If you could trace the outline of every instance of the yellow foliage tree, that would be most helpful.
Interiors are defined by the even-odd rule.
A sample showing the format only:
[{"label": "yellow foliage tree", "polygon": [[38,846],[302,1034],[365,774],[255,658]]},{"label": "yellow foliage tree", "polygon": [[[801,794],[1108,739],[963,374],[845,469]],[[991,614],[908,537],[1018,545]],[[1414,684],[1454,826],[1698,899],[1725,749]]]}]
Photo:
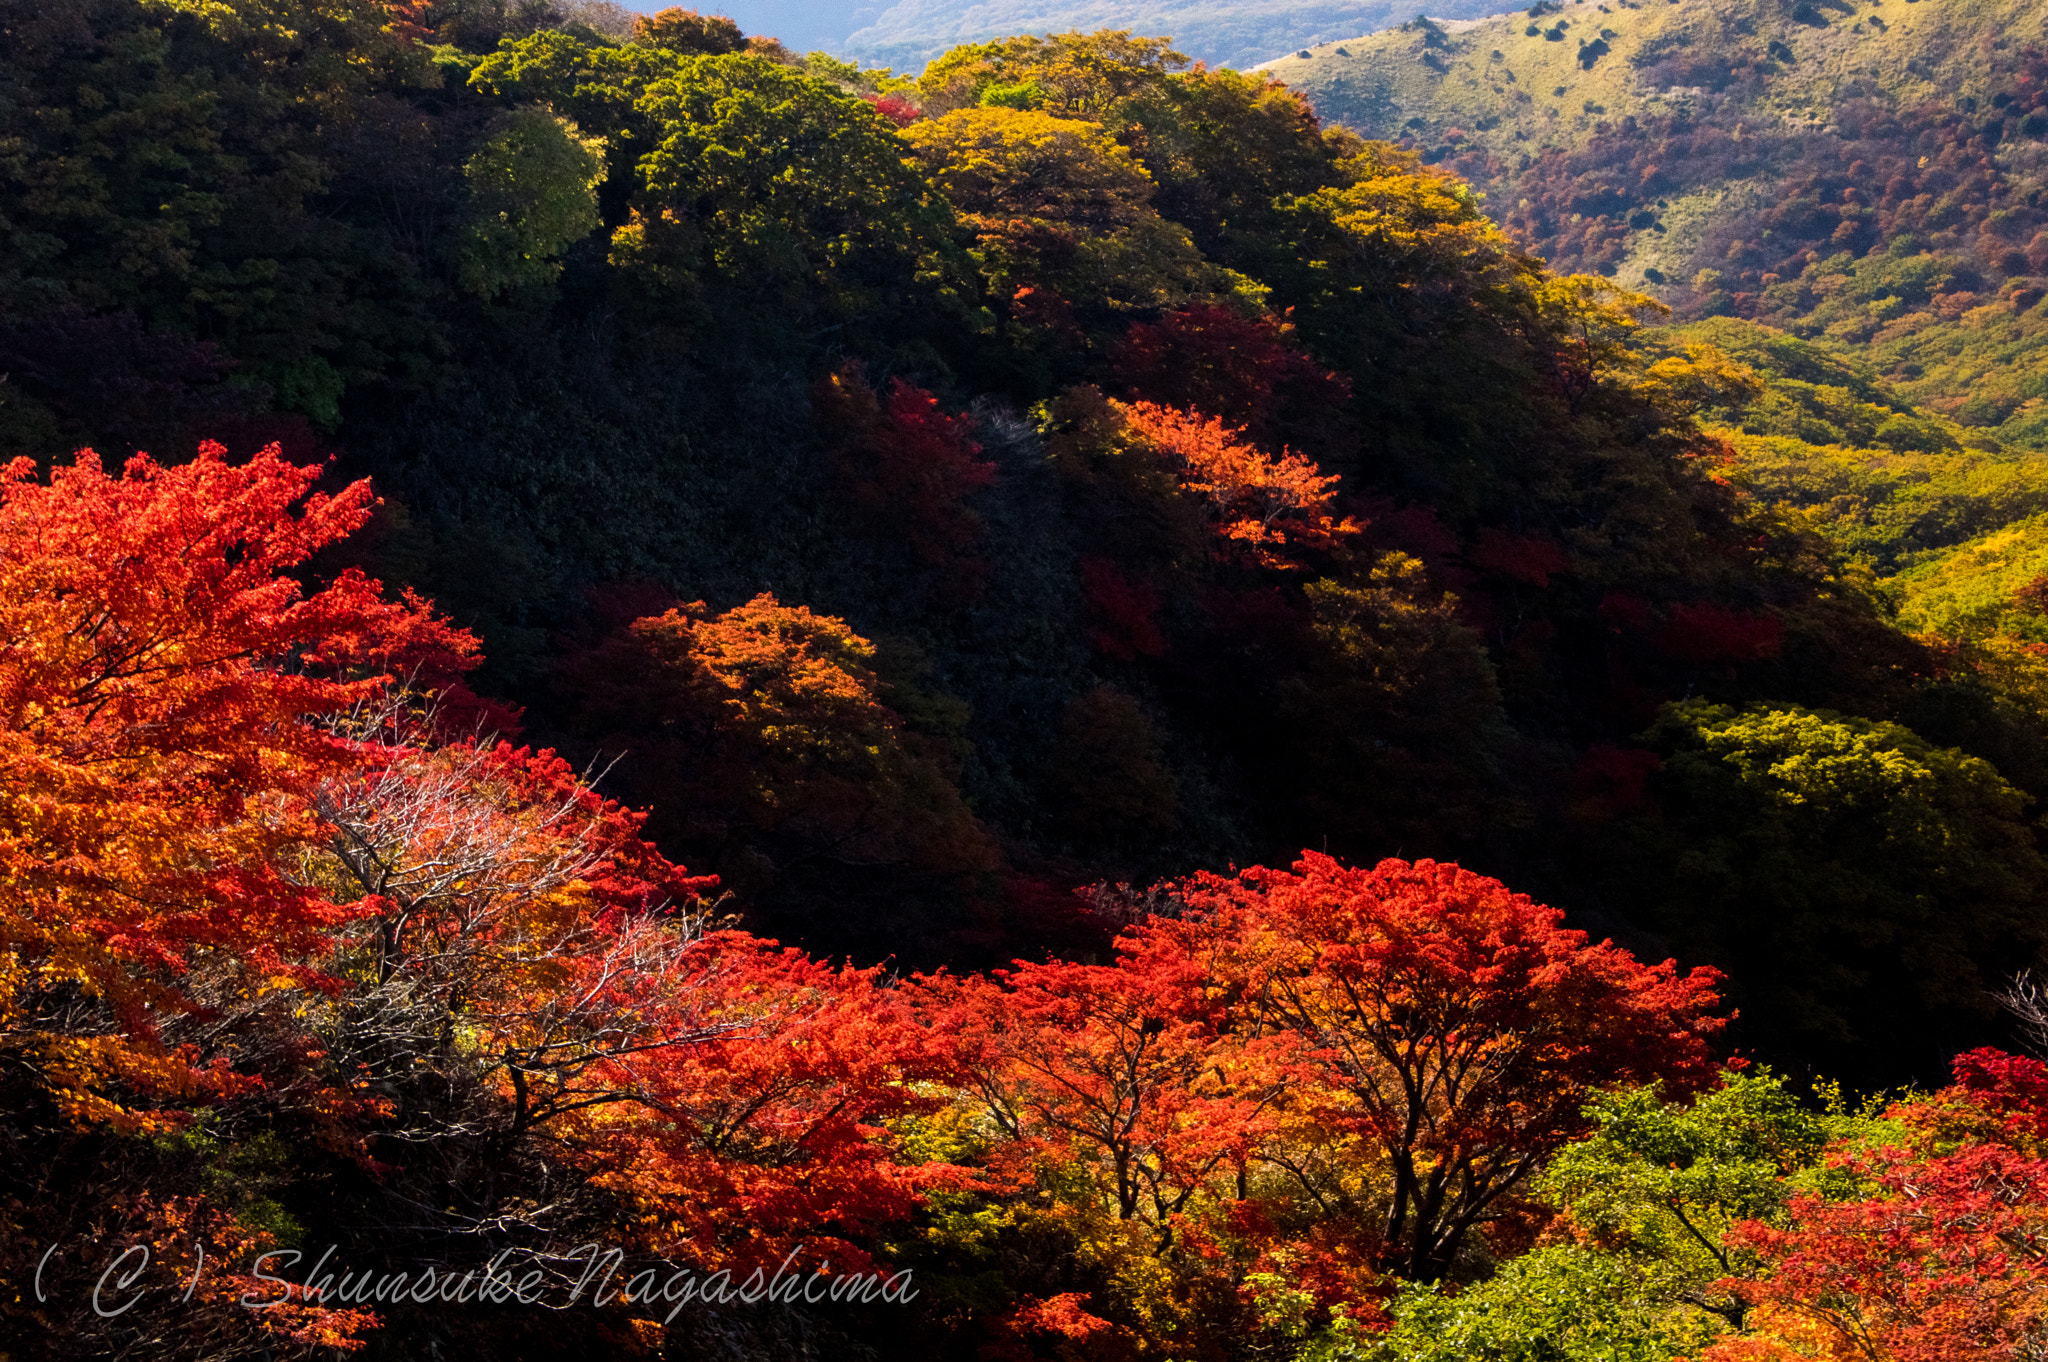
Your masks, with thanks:
[{"label": "yellow foliage tree", "polygon": [[1010,103],[1012,107],[1041,107],[1063,116],[1100,119],[1112,104],[1163,82],[1169,73],[1187,68],[1190,59],[1171,47],[1171,39],[1135,36],[1130,30],[1104,30],[1084,35],[1076,31],[1041,36],[1025,35],[956,47],[929,64],[918,80],[918,92],[926,109],[937,114],[976,104]]},{"label": "yellow foliage tree", "polygon": [[1165,219],[1150,205],[1154,187],[1149,173],[1098,124],[1037,111],[975,106],[912,125],[904,134],[930,183],[952,203],[975,238],[973,248],[993,297],[1016,304],[1045,290],[1077,306],[1121,310],[1168,307],[1208,293],[1230,293],[1237,287],[1226,273],[1204,263],[1184,228]]}]

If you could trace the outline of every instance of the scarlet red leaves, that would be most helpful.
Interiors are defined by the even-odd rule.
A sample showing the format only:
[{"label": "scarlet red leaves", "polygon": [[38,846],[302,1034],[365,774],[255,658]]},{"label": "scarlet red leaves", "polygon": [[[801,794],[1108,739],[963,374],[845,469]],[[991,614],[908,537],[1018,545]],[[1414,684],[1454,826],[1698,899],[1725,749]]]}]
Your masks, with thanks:
[{"label": "scarlet red leaves", "polygon": [[[641,818],[600,797],[554,753],[443,739],[431,686],[457,678],[477,647],[411,596],[394,603],[357,571],[309,592],[284,574],[366,519],[371,496],[360,484],[331,499],[311,492],[320,470],[287,466],[273,449],[238,468],[209,446],[193,464],[167,469],[139,457],[117,480],[86,454],[43,486],[20,464],[0,490],[0,764],[0,1036],[64,1116],[128,1128],[189,1124],[194,1108],[262,1101],[398,1186],[414,1150],[441,1147],[486,1170],[538,1157],[567,1161],[594,1191],[646,1210],[632,1232],[645,1248],[739,1262],[837,1228],[841,1270],[864,1255],[849,1242],[906,1213],[950,1170],[893,1160],[881,1121],[935,1104],[908,1084],[940,1072],[921,1029],[873,971],[836,970],[738,933],[703,934],[695,898],[715,882],[685,874],[639,836]],[[840,624],[764,600],[712,620],[671,612],[642,630],[655,660],[674,651],[714,733],[737,733],[753,755],[783,762],[808,817],[831,821],[833,775],[845,761],[892,761],[892,719],[863,685],[866,645]],[[271,1317],[301,1342],[345,1346],[372,1318],[307,1302]],[[516,1225],[491,1178],[478,1188],[447,1178],[430,1195]],[[185,1199],[177,1214],[207,1220],[212,1244],[257,1242],[218,1207]]]},{"label": "scarlet red leaves", "polygon": [[1129,929],[1111,965],[1020,964],[997,980],[927,980],[924,1005],[982,1111],[1005,1136],[989,1157],[1013,1178],[1055,1187],[1078,1170],[1114,1220],[1146,1226],[1163,1274],[1281,1272],[1275,1281],[1370,1281],[1372,1269],[1431,1281],[1443,1275],[1468,1232],[1504,1212],[1543,1157],[1586,1129],[1585,1100],[1607,1084],[1659,1076],[1681,1091],[1710,1081],[1709,1040],[1719,1027],[1712,970],[1684,975],[1559,926],[1560,914],[1456,866],[1390,861],[1366,870],[1307,853],[1291,872],[1256,868],[1231,879],[1203,874],[1173,887],[1179,918],[1151,917]]},{"label": "scarlet red leaves", "polygon": [[981,520],[970,504],[971,496],[994,481],[996,468],[973,437],[974,423],[968,416],[945,413],[932,393],[894,378],[879,396],[854,363],[820,380],[813,388],[814,413],[836,446],[841,483],[862,528],[885,542],[906,546],[919,568],[932,575],[927,585],[949,605],[973,599],[987,570],[971,551],[981,532]]},{"label": "scarlet red leaves", "polygon": [[[0,495],[0,762],[0,1003],[11,1045],[71,1121],[170,1125],[260,1099],[376,1178],[402,1186],[420,1149],[452,1149],[430,1196],[451,1217],[534,1231],[583,1214],[645,1250],[735,1267],[777,1263],[794,1248],[856,1268],[934,1193],[1002,1199],[1042,1186],[1059,1232],[1158,1287],[1157,1312],[1284,1288],[1320,1305],[1370,1287],[1374,1271],[1440,1276],[1471,1228],[1503,1210],[1538,1159],[1581,1130],[1584,1098],[1604,1084],[1659,1076],[1680,1091],[1706,1077],[1714,976],[1643,965],[1492,880],[1430,861],[1348,869],[1327,857],[1162,887],[1106,963],[1028,962],[994,977],[891,979],[705,925],[698,896],[711,891],[643,838],[642,816],[603,798],[555,754],[447,736],[434,707],[476,658],[475,640],[354,571],[309,592],[284,575],[368,514],[367,488],[324,499],[273,451],[233,469],[211,447],[192,465],[105,477],[88,458],[41,486],[19,467]],[[995,867],[994,849],[930,754],[882,700],[870,645],[839,620],[763,596],[722,614],[691,605],[631,622],[586,659],[591,723],[659,730],[651,781],[680,837],[906,859],[967,876]],[[1266,457],[1215,422],[1142,404],[1126,410],[1131,435],[1211,507],[1223,541],[1277,566],[1350,530],[1327,513],[1333,481],[1296,456]],[[1070,785],[1098,822],[1168,827],[1177,799],[1136,701],[1104,685],[1069,719]],[[1131,1342],[1168,1326],[1118,1304],[1123,1287],[1011,1300],[1009,1332]],[[959,419],[901,387],[875,419],[927,470],[972,453]],[[1105,561],[1090,564],[1104,617],[1135,656],[1163,646],[1142,591]],[[305,1303],[292,1327],[342,1346],[372,1320]],[[578,1193],[536,1212],[500,1188],[536,1166]],[[258,1241],[218,1208],[188,1197],[174,1205],[220,1244]],[[209,1051],[185,1046],[167,1018],[203,1015]],[[44,1005],[65,989],[87,997],[85,1012]]]},{"label": "scarlet red leaves", "polygon": [[1786,1362],[1802,1356],[1879,1357],[1892,1362],[1970,1362],[2031,1357],[2048,1316],[2048,1160],[2042,1159],[2041,1132],[2048,1127],[2048,1067],[2037,1061],[1980,1049],[1956,1058],[1957,1087],[1897,1103],[1885,1116],[1917,1137],[1907,1142],[1839,1146],[1829,1158],[1837,1178],[1853,1179],[1854,1194],[1846,1197],[1799,1196],[1783,1226],[1749,1222],[1735,1227],[1729,1241],[1758,1254],[1765,1265],[1760,1279],[1721,1283],[1753,1305],[1746,1332],[1707,1349],[1703,1362]]},{"label": "scarlet red leaves", "polygon": [[1544,1155],[1585,1130],[1584,1101],[1600,1085],[1659,1077],[1681,1091],[1711,1078],[1709,1039],[1720,1029],[1716,971],[1643,965],[1619,947],[1561,927],[1562,914],[1455,865],[1390,861],[1370,869],[1345,867],[1328,857],[1306,852],[1291,872],[1254,868],[1231,880],[1206,874],[1184,884],[1182,894],[1227,941],[1229,968],[1241,982],[1245,1010],[1267,1031],[1291,1030],[1316,1052],[1317,1079],[1304,1111],[1310,1119],[1359,1142],[1392,1168],[1393,1188],[1383,1212],[1382,1246],[1390,1266],[1428,1281],[1442,1274],[1465,1234],[1533,1171]]},{"label": "scarlet red leaves", "polygon": [[1241,1169],[1270,1125],[1281,1073],[1271,1062],[1289,1043],[1234,1034],[1221,982],[1163,929],[1127,937],[1116,965],[1023,964],[992,979],[935,979],[926,985],[937,1031],[949,1041],[961,1075],[1008,1138],[997,1163],[1024,1172],[1038,1159],[1077,1164],[1099,1180],[1119,1219],[1164,1225],[1187,1208],[1219,1172]]},{"label": "scarlet red leaves", "polygon": [[1148,582],[1131,580],[1108,558],[1089,556],[1080,561],[1083,596],[1090,618],[1089,642],[1104,655],[1123,661],[1135,661],[1139,656],[1160,657],[1168,651],[1168,642],[1157,621],[1160,605],[1159,594]]},{"label": "scarlet red leaves", "polygon": [[879,970],[837,969],[740,933],[718,933],[697,944],[684,966],[701,994],[701,1040],[618,1055],[602,1063],[597,1079],[635,1095],[631,1107],[589,1113],[571,1132],[582,1168],[642,1209],[649,1246],[726,1266],[773,1265],[798,1248],[810,1263],[829,1258],[841,1272],[868,1264],[867,1242],[879,1227],[910,1215],[930,1189],[961,1184],[961,1169],[906,1158],[883,1123],[942,1104],[935,1092],[912,1084],[947,1072],[899,994],[883,986]]},{"label": "scarlet red leaves", "polygon": [[122,1073],[140,1089],[189,1084],[185,1065],[153,1050],[157,1013],[183,1005],[174,980],[200,952],[224,952],[260,980],[302,969],[347,910],[279,873],[277,855],[316,832],[312,795],[319,782],[355,760],[350,747],[310,720],[366,701],[385,681],[366,670],[432,655],[444,677],[475,656],[475,641],[433,618],[423,601],[386,602],[375,583],[352,571],[308,594],[285,574],[368,518],[370,489],[359,482],[333,497],[311,492],[321,470],[285,465],[274,445],[240,468],[225,464],[219,445],[205,445],[194,463],[167,469],[140,455],[112,478],[88,450],[42,485],[25,459],[9,467],[0,486],[0,820],[0,942],[20,963],[26,989],[82,988],[119,1012],[129,1039],[86,1046],[50,1035],[40,1043],[77,1061],[62,1100],[85,1115],[138,1120],[97,1092],[96,1074]]},{"label": "scarlet red leaves", "polygon": [[1699,665],[1724,665],[1749,662],[1776,656],[1782,644],[1783,626],[1775,616],[1727,610],[1709,603],[1676,603],[1670,609],[1665,623],[1654,639],[1659,649],[1678,661]]}]

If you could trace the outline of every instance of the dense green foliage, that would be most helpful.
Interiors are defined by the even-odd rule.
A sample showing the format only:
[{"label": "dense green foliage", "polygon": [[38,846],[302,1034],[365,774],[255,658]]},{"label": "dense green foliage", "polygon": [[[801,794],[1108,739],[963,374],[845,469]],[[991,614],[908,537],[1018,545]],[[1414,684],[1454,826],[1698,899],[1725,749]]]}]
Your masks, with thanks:
[{"label": "dense green foliage", "polygon": [[1696,700],[1665,707],[1647,741],[1662,763],[1652,780],[1657,811],[1631,830],[1638,854],[1621,858],[1635,884],[1648,888],[1661,927],[1686,953],[1729,962],[1741,1004],[1763,1034],[1865,1041],[1893,1053],[1954,1045],[1907,999],[1960,1014],[1991,1007],[1990,989],[2040,950],[2043,925],[2035,908],[2048,878],[2025,813],[2027,800],[1983,760],[1938,747],[1897,725],[1759,703],[1740,710]]},{"label": "dense green foliage", "polygon": [[1663,1362],[1700,1342],[1708,1334],[1661,1319],[1632,1270],[1617,1259],[1570,1244],[1541,1248],[1507,1261],[1494,1276],[1453,1296],[1428,1288],[1415,1288],[1391,1303],[1394,1327],[1367,1347],[1310,1351],[1308,1358],[1349,1356],[1404,1362],[1458,1362],[1463,1359],[1510,1362]]},{"label": "dense green foliage", "polygon": [[1758,1274],[1762,1264],[1729,1233],[1743,1223],[1783,1224],[1792,1199],[1801,1193],[1849,1194],[1855,1184],[1822,1162],[1828,1146],[1897,1137],[1899,1128],[1831,1106],[1825,1114],[1814,1111],[1768,1072],[1727,1074],[1721,1087],[1682,1104],[1648,1087],[1606,1093],[1588,1108],[1597,1131],[1561,1151],[1543,1175],[1538,1192],[1556,1213],[1547,1244],[1509,1259],[1488,1280],[1460,1291],[1407,1287],[1390,1305],[1395,1327],[1363,1346],[1331,1330],[1305,1356],[1426,1362],[1467,1356],[1513,1362],[1598,1362],[1695,1356],[1701,1347],[1749,1321],[1750,1310],[1737,1287]]}]

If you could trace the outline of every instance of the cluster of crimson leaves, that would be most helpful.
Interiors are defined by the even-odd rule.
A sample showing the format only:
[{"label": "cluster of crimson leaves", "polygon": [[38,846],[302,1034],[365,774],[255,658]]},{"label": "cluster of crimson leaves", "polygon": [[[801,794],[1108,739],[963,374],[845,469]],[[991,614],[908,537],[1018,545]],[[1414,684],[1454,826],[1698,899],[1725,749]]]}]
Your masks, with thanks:
[{"label": "cluster of crimson leaves", "polygon": [[1804,1357],[1873,1357],[1905,1362],[1947,1362],[2029,1356],[2048,1311],[2048,1068],[2038,1060],[1982,1048],[1956,1057],[1953,1087],[1896,1103],[1885,1115],[1902,1139],[1831,1150],[1826,1162],[1861,1190],[1851,1198],[1799,1195],[1782,1225],[1741,1222],[1726,1237],[1731,1246],[1755,1251],[1763,1267],[1756,1276],[1722,1283],[1750,1306],[1745,1334],[1722,1339],[1703,1353],[1708,1362],[1785,1362]]}]

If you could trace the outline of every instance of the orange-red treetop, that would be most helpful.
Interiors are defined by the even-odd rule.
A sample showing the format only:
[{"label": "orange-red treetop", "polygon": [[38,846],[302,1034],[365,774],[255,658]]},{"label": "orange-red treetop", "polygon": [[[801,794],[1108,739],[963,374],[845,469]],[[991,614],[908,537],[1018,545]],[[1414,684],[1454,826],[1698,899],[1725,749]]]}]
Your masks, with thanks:
[{"label": "orange-red treetop", "polygon": [[1329,550],[1359,531],[1351,519],[1338,519],[1329,512],[1342,476],[1322,474],[1314,462],[1289,450],[1274,458],[1244,440],[1242,431],[1226,427],[1221,419],[1141,401],[1122,410],[1131,428],[1178,468],[1188,490],[1209,501],[1218,534],[1262,567],[1293,567],[1295,555],[1306,549]]},{"label": "orange-red treetop", "polygon": [[1297,1047],[1289,1037],[1248,1037],[1232,1033],[1226,989],[1202,958],[1168,933],[1141,929],[1120,942],[1120,958],[1112,965],[1022,961],[995,977],[925,977],[918,982],[926,1016],[960,1073],[1011,1143],[998,1152],[997,1167],[1019,1176],[1047,1157],[1094,1170],[1121,1218],[1164,1226],[1190,1207],[1213,1175],[1241,1171],[1273,1127],[1270,1115]]},{"label": "orange-red treetop", "polygon": [[89,1067],[126,1068],[155,1032],[149,1008],[180,1005],[166,981],[206,947],[240,956],[258,979],[297,972],[345,910],[279,873],[275,854],[316,830],[310,795],[320,779],[355,759],[350,746],[311,720],[370,699],[392,671],[423,669],[447,680],[475,661],[476,640],[436,617],[416,596],[388,602],[377,583],[353,570],[310,592],[287,574],[368,518],[373,498],[363,482],[331,497],[311,491],[322,470],[287,465],[274,445],[239,467],[209,442],[192,463],[166,468],[139,454],[113,477],[89,449],[39,483],[32,462],[18,459],[0,474],[0,942],[43,987],[77,986],[114,1004],[141,1047],[105,1047]]},{"label": "orange-red treetop", "polygon": [[1718,971],[1639,963],[1628,951],[1562,926],[1563,913],[1453,864],[1391,860],[1362,869],[1307,851],[1291,870],[1252,868],[1233,878],[1202,873],[1181,884],[1190,917],[1141,928],[1139,933],[1173,933],[1217,954],[1217,966],[1241,988],[1242,1006],[1264,1029],[1293,1031],[1318,1052],[1321,1076],[1310,1097],[1318,1123],[1358,1139],[1392,1164],[1395,1188],[1382,1235],[1391,1268],[1422,1280],[1442,1275],[1465,1232],[1524,1180],[1546,1154],[1586,1131],[1585,1099],[1599,1087],[1656,1080],[1678,1095],[1710,1083],[1715,1069],[1710,1043],[1726,1021],[1716,1014]]}]

